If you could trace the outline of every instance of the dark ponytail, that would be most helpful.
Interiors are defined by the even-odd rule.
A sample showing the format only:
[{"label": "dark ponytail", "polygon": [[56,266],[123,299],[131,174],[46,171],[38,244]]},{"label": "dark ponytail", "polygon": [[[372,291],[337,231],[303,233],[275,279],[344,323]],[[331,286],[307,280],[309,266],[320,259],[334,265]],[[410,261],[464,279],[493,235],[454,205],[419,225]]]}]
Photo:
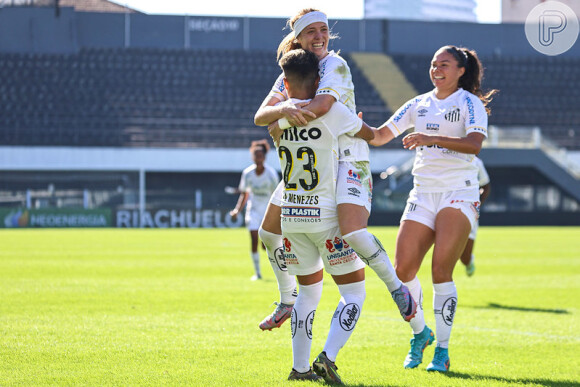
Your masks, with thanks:
[{"label": "dark ponytail", "polygon": [[483,78],[484,69],[482,64],[474,50],[470,50],[466,48],[460,48],[451,45],[445,47],[446,51],[454,56],[458,63],[458,67],[465,67],[465,72],[459,79],[458,86],[475,95],[480,99],[485,107],[488,114],[491,114],[491,109],[486,106],[493,100],[492,96],[500,90],[493,89],[485,93],[481,90],[481,82]]}]

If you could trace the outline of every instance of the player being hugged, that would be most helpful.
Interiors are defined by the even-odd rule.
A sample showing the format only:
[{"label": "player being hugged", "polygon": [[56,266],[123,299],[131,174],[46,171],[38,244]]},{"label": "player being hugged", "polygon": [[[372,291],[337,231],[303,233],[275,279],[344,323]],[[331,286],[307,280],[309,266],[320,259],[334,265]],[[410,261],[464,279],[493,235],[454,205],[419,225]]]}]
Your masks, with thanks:
[{"label": "player being hugged", "polygon": [[[340,232],[336,207],[336,183],[338,167],[338,140],[341,135],[354,135],[369,141],[374,137],[373,130],[341,103],[332,106],[328,113],[304,125],[285,130],[280,139],[278,150],[284,185],[281,207],[284,254],[289,275],[296,275],[299,285],[298,297],[294,305],[291,318],[293,357],[293,368],[288,380],[315,380],[322,376],[328,383],[342,383],[334,363],[339,351],[344,346],[354,329],[360,314],[365,297],[364,264],[349,245],[343,240]],[[318,84],[318,57],[311,52],[298,49],[285,54],[280,61],[284,74],[284,84],[290,98],[296,103],[314,98]],[[341,298],[334,315],[324,349],[314,361],[311,369],[309,361],[312,339],[312,328],[315,312],[321,297],[323,281],[323,268],[331,275],[338,286]]]},{"label": "player being hugged", "polygon": [[404,362],[405,368],[415,368],[422,362],[423,350],[434,341],[433,331],[425,325],[422,303],[422,288],[416,275],[426,253],[433,245],[432,266],[432,276],[434,292],[433,303],[437,337],[437,345],[433,360],[427,367],[428,371],[447,371],[449,367],[448,345],[457,305],[457,290],[452,278],[453,269],[465,246],[469,233],[479,217],[479,196],[478,169],[474,161],[487,135],[488,113],[485,107],[496,90],[485,94],[479,89],[484,70],[474,50],[445,45],[434,54],[429,73],[434,89],[407,102],[384,124],[377,131],[371,145],[382,145],[414,126],[414,131],[403,138],[404,148],[417,151],[412,172],[414,176],[414,187],[410,193],[397,236],[395,256],[395,266],[398,277],[404,281],[420,305],[416,315],[410,322],[414,335],[411,341],[411,348]]},{"label": "player being hugged", "polygon": [[[326,14],[316,9],[308,8],[302,10],[287,22],[292,31],[281,42],[278,49],[278,57],[296,48],[300,48],[314,53],[319,60],[320,83],[312,101],[296,103],[289,101],[282,74],[279,76],[270,92],[255,115],[255,123],[262,126],[269,125],[269,130],[276,143],[283,129],[303,126],[315,118],[323,116],[338,102],[345,105],[351,112],[356,113],[355,97],[351,74],[348,64],[338,53],[328,50],[329,41],[335,37],[330,31]],[[408,322],[416,312],[416,304],[407,288],[398,278],[386,252],[377,238],[366,229],[371,210],[372,192],[372,178],[369,162],[369,150],[367,142],[357,137],[347,136],[339,136],[339,162],[336,189],[338,219],[341,232],[348,243],[385,284],[401,315]],[[288,315],[294,300],[292,296],[295,286],[294,279],[279,268],[276,251],[282,246],[281,238],[280,219],[282,188],[281,185],[273,194],[260,229],[259,234],[264,243],[279,285],[281,302],[273,313],[262,321],[259,326],[262,330],[278,327],[284,322],[284,317]]]}]

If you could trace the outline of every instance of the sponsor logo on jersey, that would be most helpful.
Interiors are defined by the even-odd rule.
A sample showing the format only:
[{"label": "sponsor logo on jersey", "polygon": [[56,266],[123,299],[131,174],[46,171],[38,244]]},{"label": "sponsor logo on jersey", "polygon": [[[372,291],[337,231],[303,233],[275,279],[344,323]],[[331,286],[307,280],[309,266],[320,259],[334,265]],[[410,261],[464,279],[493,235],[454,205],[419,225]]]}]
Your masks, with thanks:
[{"label": "sponsor logo on jersey", "polygon": [[426,130],[429,131],[439,131],[439,124],[431,123],[427,123],[426,126]]},{"label": "sponsor logo on jersey", "polygon": [[400,112],[393,120],[396,123],[400,121],[400,120],[405,114],[409,108],[415,104],[415,103],[420,101],[420,98],[416,98],[416,99],[406,105],[405,106]]},{"label": "sponsor logo on jersey", "polygon": [[319,74],[320,78],[323,78],[325,74],[326,68],[327,60],[326,60],[321,63],[319,63]]},{"label": "sponsor logo on jersey", "polygon": [[316,140],[322,137],[322,131],[318,128],[315,127],[311,128],[303,128],[299,130],[297,127],[291,127],[293,128],[286,129],[281,137],[282,141],[283,140],[294,142],[301,141]]},{"label": "sponsor logo on jersey", "polygon": [[468,112],[468,123],[471,125],[475,124],[475,117],[474,106],[472,101],[470,97],[466,97]]},{"label": "sponsor logo on jersey", "polygon": [[451,122],[455,122],[459,121],[460,117],[460,110],[459,108],[455,108],[455,109],[449,112],[444,116],[447,121]]},{"label": "sponsor logo on jersey", "polygon": [[280,92],[284,92],[285,90],[285,86],[283,82],[282,82],[278,89],[279,89]]},{"label": "sponsor logo on jersey", "polygon": [[320,208],[310,207],[282,207],[282,217],[295,217],[316,218],[320,218]]},{"label": "sponsor logo on jersey", "polygon": [[354,184],[360,187],[362,187],[361,180],[361,175],[351,170],[348,171],[347,182],[350,183]]},{"label": "sponsor logo on jersey", "polygon": [[360,197],[361,191],[356,188],[352,187],[350,187],[349,189],[348,187],[349,195]]},{"label": "sponsor logo on jersey", "polygon": [[428,113],[428,110],[426,109],[422,109],[417,112],[418,113],[418,117],[425,117],[426,113]]}]

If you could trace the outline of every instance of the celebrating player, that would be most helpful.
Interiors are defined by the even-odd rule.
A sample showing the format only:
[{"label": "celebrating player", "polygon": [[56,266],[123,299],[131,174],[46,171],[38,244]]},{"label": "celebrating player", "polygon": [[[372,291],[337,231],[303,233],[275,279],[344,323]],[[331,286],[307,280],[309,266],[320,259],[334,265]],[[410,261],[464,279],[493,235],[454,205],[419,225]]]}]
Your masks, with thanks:
[{"label": "celebrating player", "polygon": [[483,68],[475,52],[468,49],[445,45],[434,54],[429,72],[434,88],[431,92],[415,97],[402,106],[388,121],[379,128],[371,145],[382,145],[414,126],[415,131],[405,136],[402,141],[405,148],[416,151],[415,161],[413,169],[414,187],[410,193],[397,236],[395,259],[396,274],[404,281],[419,304],[416,316],[410,322],[414,335],[411,341],[411,349],[404,363],[405,368],[415,368],[422,362],[423,350],[434,341],[433,331],[425,325],[422,303],[422,288],[416,275],[427,251],[434,245],[432,260],[432,276],[434,292],[433,304],[436,324],[437,344],[433,360],[426,370],[446,372],[449,367],[448,345],[457,304],[457,291],[452,278],[453,269],[464,248],[470,231],[477,221],[479,212],[479,189],[475,159],[487,134],[487,104],[496,90],[485,94],[480,90]]},{"label": "celebrating player", "polygon": [[230,211],[230,215],[234,221],[247,203],[247,207],[245,217],[245,222],[251,237],[251,257],[254,265],[255,273],[251,280],[257,280],[262,278],[260,268],[260,260],[258,250],[258,230],[267,207],[270,196],[277,186],[279,178],[277,173],[273,168],[266,165],[264,163],[269,147],[267,140],[262,140],[258,141],[253,141],[250,150],[254,164],[243,170],[238,189],[240,193],[237,203],[234,209]]},{"label": "celebrating player", "polygon": [[[341,295],[341,299],[334,315],[324,349],[313,363],[314,372],[330,383],[341,383],[335,364],[336,357],[352,333],[360,314],[365,297],[364,264],[341,236],[337,218],[336,199],[336,185],[338,162],[339,136],[347,134],[370,140],[374,135],[373,130],[342,104],[333,104],[328,113],[302,126],[287,129],[280,139],[278,151],[285,186],[282,201],[282,228],[284,239],[284,255],[289,274],[297,276],[300,287],[292,315],[293,368],[288,380],[316,380],[309,363],[314,315],[321,297],[323,281],[323,268],[332,275]],[[284,73],[283,81],[289,97],[304,100],[313,98],[316,92],[318,80],[318,58],[314,53],[297,48],[281,57],[280,64]]]},{"label": "celebrating player", "polygon": [[[349,68],[345,60],[333,51],[328,52],[328,43],[334,36],[330,34],[326,15],[318,10],[310,8],[301,11],[287,22],[292,30],[279,45],[278,56],[297,48],[301,48],[315,53],[319,60],[320,83],[314,99],[309,103],[278,103],[287,99],[287,95],[282,74],[276,81],[272,89],[255,116],[255,124],[264,126],[270,124],[269,129],[275,141],[286,128],[303,126],[316,117],[320,117],[327,113],[336,101],[341,101],[351,112],[356,113],[354,89]],[[359,138],[342,135],[339,139],[340,157],[337,182],[337,192],[338,214],[341,233],[349,245],[356,251],[360,258],[372,268],[386,285],[398,307],[403,318],[408,321],[416,314],[416,304],[407,288],[398,278],[388,256],[379,241],[367,229],[368,218],[370,214],[372,193],[372,178],[369,165],[369,152],[367,143]],[[279,269],[276,250],[281,248],[281,231],[279,223],[282,190],[280,186],[272,197],[259,233],[265,245],[278,281],[282,300],[272,315],[265,318],[260,325],[260,329],[270,329],[280,326],[290,314],[292,300],[291,295],[296,286],[293,278]]]},{"label": "celebrating player", "polygon": [[[460,258],[461,262],[465,265],[467,276],[473,276],[475,269],[473,250],[474,243],[476,238],[479,225],[479,221],[477,220],[471,230],[464,250]],[[485,202],[491,191],[490,179],[482,160],[475,156],[474,162],[478,168],[478,179],[480,198],[480,207]]]}]

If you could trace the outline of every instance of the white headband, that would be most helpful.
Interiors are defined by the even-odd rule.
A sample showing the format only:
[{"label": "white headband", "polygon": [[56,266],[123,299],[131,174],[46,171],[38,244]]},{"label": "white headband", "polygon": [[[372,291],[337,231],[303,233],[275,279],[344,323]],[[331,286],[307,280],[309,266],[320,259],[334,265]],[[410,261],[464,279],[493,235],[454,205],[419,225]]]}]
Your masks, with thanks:
[{"label": "white headband", "polygon": [[294,24],[294,31],[295,37],[298,37],[301,32],[305,28],[309,25],[316,22],[324,22],[328,27],[328,21],[327,16],[322,12],[318,11],[314,11],[306,14],[299,18]]}]

